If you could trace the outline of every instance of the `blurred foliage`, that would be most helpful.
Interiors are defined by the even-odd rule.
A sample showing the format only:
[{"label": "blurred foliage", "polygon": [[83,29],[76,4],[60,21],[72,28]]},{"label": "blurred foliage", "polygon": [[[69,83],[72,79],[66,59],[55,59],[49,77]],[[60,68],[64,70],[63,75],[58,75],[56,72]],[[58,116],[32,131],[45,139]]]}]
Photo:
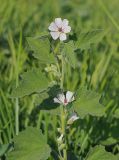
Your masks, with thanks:
[{"label": "blurred foliage", "polygon": [[[102,118],[92,118],[91,116],[87,116],[84,120],[80,120],[79,124],[75,123],[68,135],[69,143],[69,148],[75,152],[71,153],[77,155],[78,160],[82,160],[81,157],[84,157],[89,152],[90,148],[98,144],[103,144],[108,152],[109,150],[116,155],[119,151],[119,135],[118,137],[119,129],[119,115],[116,111],[119,106],[119,32],[119,15],[118,11],[119,9],[118,0],[113,1],[109,0],[98,1],[92,0],[72,0],[74,1],[66,0],[25,0],[0,0],[0,67],[0,144],[5,144],[10,142],[15,133],[14,116],[14,112],[15,100],[10,98],[10,95],[15,82],[19,79],[17,75],[19,75],[32,67],[39,66],[35,59],[31,61],[32,56],[27,49],[26,37],[37,36],[43,31],[47,31],[49,23],[56,17],[67,18],[71,24],[72,32],[86,32],[95,29],[102,29],[105,33],[104,38],[99,41],[97,45],[91,45],[90,49],[84,51],[78,50],[77,52],[78,68],[74,70],[67,63],[67,71],[65,78],[65,90],[75,90],[79,86],[85,85],[101,94],[102,96],[101,100],[105,106],[107,114]],[[56,116],[52,117],[50,115],[39,110],[38,106],[34,105],[38,98],[34,95],[29,96],[31,97],[26,97],[19,101],[20,109],[20,131],[29,125],[38,127],[36,128],[41,128],[46,137],[49,144],[56,149],[56,145],[53,139],[57,138],[57,132],[56,130],[59,125],[59,121]]]}]

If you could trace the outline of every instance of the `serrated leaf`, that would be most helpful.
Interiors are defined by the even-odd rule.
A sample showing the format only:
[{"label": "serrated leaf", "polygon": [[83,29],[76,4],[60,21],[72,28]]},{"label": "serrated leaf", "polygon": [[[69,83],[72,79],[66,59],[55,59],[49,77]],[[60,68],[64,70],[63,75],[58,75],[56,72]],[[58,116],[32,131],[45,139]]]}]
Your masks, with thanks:
[{"label": "serrated leaf", "polygon": [[38,59],[43,63],[55,63],[55,59],[53,53],[50,53],[50,43],[48,39],[49,38],[45,38],[41,37],[43,38],[38,38],[28,37],[27,40],[31,50],[33,51],[33,56]]},{"label": "serrated leaf", "polygon": [[104,33],[102,31],[104,30],[100,29],[96,29],[98,30],[93,30],[85,33],[81,33],[78,35],[78,39],[76,43],[75,44],[76,49],[81,49],[82,50],[91,48],[90,47],[90,45],[96,43],[100,41],[100,40],[104,35]]},{"label": "serrated leaf", "polygon": [[38,69],[33,69],[33,70],[25,72],[22,76],[22,80],[20,81],[19,86],[15,89],[13,91],[11,95],[13,97],[22,97],[26,95],[29,95],[35,92],[41,92],[47,89],[49,84],[48,80],[42,72]]},{"label": "serrated leaf", "polygon": [[103,116],[104,114],[104,107],[103,105],[99,103],[100,97],[100,95],[93,91],[85,89],[87,88],[85,87],[81,87],[83,88],[78,89],[77,93],[76,100],[73,104],[73,106],[75,110],[79,115],[80,118],[84,118],[85,116],[89,114],[89,115],[96,116]]},{"label": "serrated leaf", "polygon": [[69,42],[64,44],[63,52],[66,56],[69,63],[73,68],[75,68],[77,63],[76,54],[74,51],[75,50],[73,41],[71,41]]},{"label": "serrated leaf", "polygon": [[116,156],[109,152],[105,151],[105,148],[102,146],[97,146],[91,150],[88,155],[86,159],[87,160],[118,160]]},{"label": "serrated leaf", "polygon": [[41,133],[41,131],[37,129],[32,127],[28,127],[25,131],[19,132],[21,133],[17,136],[15,136],[13,140],[14,140],[14,150],[7,155],[9,156],[7,156],[9,160],[16,160],[14,159],[23,160],[46,160],[50,155],[51,150],[48,144],[47,144],[45,136]]}]

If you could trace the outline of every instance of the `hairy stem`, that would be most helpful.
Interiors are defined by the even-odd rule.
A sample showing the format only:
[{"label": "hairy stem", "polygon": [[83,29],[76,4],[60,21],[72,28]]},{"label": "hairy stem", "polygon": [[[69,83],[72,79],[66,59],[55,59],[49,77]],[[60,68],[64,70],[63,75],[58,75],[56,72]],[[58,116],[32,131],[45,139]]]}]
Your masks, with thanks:
[{"label": "hairy stem", "polygon": [[62,69],[61,73],[62,71],[61,76],[62,74],[61,79],[61,89],[63,89],[64,79],[64,59],[62,54],[62,60],[61,58],[62,65]]},{"label": "hairy stem", "polygon": [[67,147],[66,138],[66,113],[63,106],[61,106],[61,125],[62,133],[64,136],[64,142],[63,155],[63,160],[67,160],[67,154],[66,145]]},{"label": "hairy stem", "polygon": [[[66,111],[63,105],[60,106],[60,111],[61,117],[60,115],[61,119],[61,133],[63,134],[63,138],[61,146],[62,144],[63,146],[63,147],[61,150],[59,145],[58,144],[59,155],[59,159],[62,160],[67,160],[67,150],[66,146],[67,148],[66,135],[66,122],[67,116]],[[57,66],[61,76],[60,83],[60,87],[63,91],[64,85],[64,71],[65,67],[64,58],[62,54],[61,55],[61,70],[60,67],[59,61],[57,62]],[[54,53],[56,56],[59,51],[60,43],[58,43],[54,51]]]},{"label": "hairy stem", "polygon": [[[61,125],[62,133],[64,137],[64,141],[63,144],[64,142],[63,155],[63,160],[67,160],[67,152],[66,145],[67,147],[66,138],[66,116],[67,118],[66,113],[64,106],[61,106]],[[64,63],[64,58],[62,54],[61,63],[62,61],[62,65],[61,68],[62,66],[61,77],[61,85],[60,86],[63,91],[64,79],[64,66],[65,68]]]}]

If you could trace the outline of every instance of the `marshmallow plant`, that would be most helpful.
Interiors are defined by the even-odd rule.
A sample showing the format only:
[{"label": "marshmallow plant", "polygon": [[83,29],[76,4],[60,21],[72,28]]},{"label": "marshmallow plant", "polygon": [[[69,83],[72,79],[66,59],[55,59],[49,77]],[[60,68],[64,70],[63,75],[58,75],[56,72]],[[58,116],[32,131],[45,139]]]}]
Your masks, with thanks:
[{"label": "marshmallow plant", "polygon": [[[87,115],[90,116],[100,117],[104,115],[104,107],[99,102],[101,96],[95,92],[86,88],[88,87],[80,87],[79,82],[74,88],[75,81],[69,85],[67,85],[68,71],[70,68],[70,71],[77,69],[79,70],[80,66],[77,57],[77,53],[79,50],[83,50],[90,47],[90,43],[92,44],[100,34],[99,29],[93,32],[88,32],[79,34],[71,32],[70,22],[66,19],[56,18],[48,27],[48,33],[43,33],[38,37],[28,37],[27,40],[29,48],[32,52],[33,57],[38,60],[37,67],[30,70],[22,74],[21,79],[17,88],[13,90],[11,96],[14,98],[20,98],[31,95],[34,95],[35,99],[37,102],[39,111],[42,110],[51,116],[56,116],[58,122],[56,134],[56,138],[52,140],[55,141],[55,148],[47,141],[47,137],[43,134],[41,130],[31,127],[25,128],[27,129],[19,133],[13,139],[14,146],[12,151],[7,154],[8,160],[13,160],[17,159],[22,160],[48,160],[46,159],[68,160],[71,154],[76,152],[70,149],[70,144],[68,136],[72,134],[75,131],[79,131],[81,119],[84,119]],[[111,156],[113,160],[113,155],[109,155],[101,146],[96,148],[98,152],[95,155],[95,148],[86,158],[86,160],[93,160],[89,156],[96,156],[96,160],[101,159],[109,160],[107,157]],[[101,158],[102,154],[100,155],[101,152],[106,153],[106,157]],[[79,153],[81,153],[81,149],[79,146]],[[17,121],[16,123],[17,128],[19,127]],[[79,159],[78,155],[74,156]],[[73,71],[72,73],[72,79],[73,77]],[[74,143],[72,140],[72,145]]]}]

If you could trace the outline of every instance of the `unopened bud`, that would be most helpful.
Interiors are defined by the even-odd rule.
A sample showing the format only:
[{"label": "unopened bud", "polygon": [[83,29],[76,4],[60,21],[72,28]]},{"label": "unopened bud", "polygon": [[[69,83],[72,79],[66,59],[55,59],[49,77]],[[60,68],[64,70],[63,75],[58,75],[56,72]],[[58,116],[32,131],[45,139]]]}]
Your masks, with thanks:
[{"label": "unopened bud", "polygon": [[63,150],[66,146],[64,143],[59,146],[59,150]]},{"label": "unopened bud", "polygon": [[61,135],[57,140],[59,144],[62,143],[63,139],[63,135],[64,136],[62,133]]}]

